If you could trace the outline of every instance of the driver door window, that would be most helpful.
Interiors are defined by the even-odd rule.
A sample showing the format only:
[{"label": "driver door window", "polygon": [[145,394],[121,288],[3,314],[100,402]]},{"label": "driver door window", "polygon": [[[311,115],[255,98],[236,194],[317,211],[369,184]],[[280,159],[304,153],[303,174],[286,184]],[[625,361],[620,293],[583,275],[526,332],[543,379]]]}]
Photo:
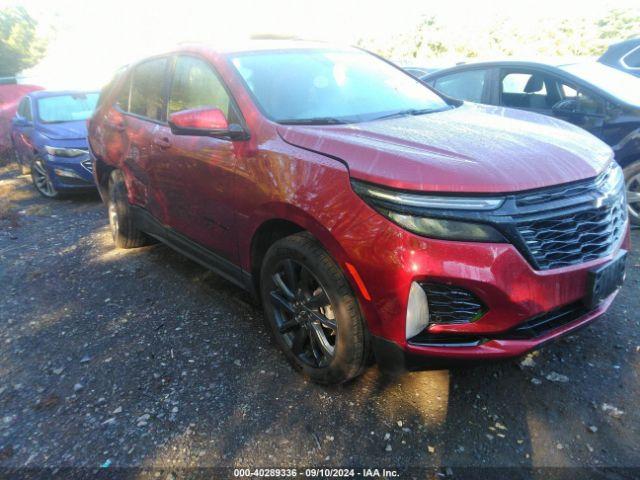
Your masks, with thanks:
[{"label": "driver door window", "polygon": [[206,107],[211,107],[220,109],[228,119],[230,98],[221,82],[208,64],[202,60],[193,57],[181,56],[177,58],[168,106],[168,115],[184,110]]},{"label": "driver door window", "polygon": [[565,83],[560,83],[560,93],[563,100],[575,100],[575,113],[591,115],[598,115],[604,113],[604,103],[599,99],[593,95],[580,89],[577,89]]}]

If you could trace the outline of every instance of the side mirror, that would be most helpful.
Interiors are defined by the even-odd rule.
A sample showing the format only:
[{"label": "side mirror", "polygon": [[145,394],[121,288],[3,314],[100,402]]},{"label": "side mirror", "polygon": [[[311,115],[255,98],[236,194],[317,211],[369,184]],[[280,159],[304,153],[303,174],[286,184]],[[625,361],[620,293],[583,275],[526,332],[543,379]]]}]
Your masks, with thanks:
[{"label": "side mirror", "polygon": [[575,99],[566,99],[560,101],[553,105],[552,110],[553,114],[562,116],[563,115],[569,115],[577,113],[578,109],[578,101]]},{"label": "side mirror", "polygon": [[179,135],[206,136],[228,138],[235,140],[243,140],[248,138],[248,135],[240,125],[234,124],[229,125],[224,114],[220,109],[207,107],[180,111],[174,113],[169,116],[169,123],[172,133]]},{"label": "side mirror", "polygon": [[15,115],[12,119],[12,125],[19,127],[26,127],[32,124],[31,123],[31,122],[24,118],[16,116]]}]

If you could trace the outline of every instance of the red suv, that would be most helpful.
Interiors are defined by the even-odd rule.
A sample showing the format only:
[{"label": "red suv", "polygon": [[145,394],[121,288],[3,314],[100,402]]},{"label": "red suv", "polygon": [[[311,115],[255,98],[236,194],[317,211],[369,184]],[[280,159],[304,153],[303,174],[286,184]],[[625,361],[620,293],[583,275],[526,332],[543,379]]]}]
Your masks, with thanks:
[{"label": "red suv", "polygon": [[443,97],[397,67],[363,50],[309,43],[271,41],[223,50],[193,46],[150,58],[122,70],[104,90],[88,129],[95,179],[106,204],[116,246],[130,248],[156,238],[259,296],[276,341],[294,366],[319,383],[343,382],[361,373],[373,355],[383,369],[427,368],[455,362],[514,357],[592,321],[608,308],[622,282],[629,238],[623,178],[609,147],[583,130],[558,120],[520,111],[463,103]]}]

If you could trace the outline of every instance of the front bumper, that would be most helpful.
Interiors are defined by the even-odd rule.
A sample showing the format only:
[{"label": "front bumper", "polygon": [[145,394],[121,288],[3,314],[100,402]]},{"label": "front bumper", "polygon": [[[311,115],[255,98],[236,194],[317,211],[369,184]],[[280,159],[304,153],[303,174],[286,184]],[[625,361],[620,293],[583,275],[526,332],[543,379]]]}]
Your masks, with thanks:
[{"label": "front bumper", "polygon": [[92,171],[92,165],[88,154],[76,157],[62,157],[46,154],[44,160],[45,165],[56,189],[65,191],[74,190],[90,190],[95,188]]},{"label": "front bumper", "polygon": [[[603,314],[616,296],[612,294],[592,311],[575,309],[574,316],[559,323],[551,323],[547,329],[528,338],[511,335],[515,330],[533,320],[572,306],[581,306],[587,296],[589,271],[612,260],[621,249],[629,249],[629,227],[610,255],[581,264],[546,270],[538,270],[511,244],[477,243],[428,239],[406,232],[375,214],[341,234],[341,242],[360,276],[371,301],[360,295],[360,303],[374,341],[374,349],[379,363],[388,370],[430,368],[453,364],[515,357],[589,323]],[[470,291],[482,301],[487,310],[481,317],[468,323],[430,325],[428,333],[481,340],[473,345],[428,345],[412,343],[406,339],[405,326],[408,296],[413,281],[452,285]],[[361,239],[370,242],[365,249]],[[352,282],[355,291],[359,291],[356,282]]]},{"label": "front bumper", "polygon": [[446,368],[457,366],[466,366],[484,362],[498,361],[523,355],[527,352],[536,349],[565,335],[576,331],[600,318],[607,310],[617,295],[617,291],[598,307],[585,313],[571,322],[551,329],[540,335],[531,338],[521,339],[508,338],[508,333],[502,338],[499,334],[494,338],[488,337],[481,340],[479,344],[471,347],[458,346],[442,347],[429,347],[428,351],[422,348],[413,348],[403,349],[395,343],[380,337],[373,337],[372,345],[377,362],[381,370],[393,373],[420,370]]}]

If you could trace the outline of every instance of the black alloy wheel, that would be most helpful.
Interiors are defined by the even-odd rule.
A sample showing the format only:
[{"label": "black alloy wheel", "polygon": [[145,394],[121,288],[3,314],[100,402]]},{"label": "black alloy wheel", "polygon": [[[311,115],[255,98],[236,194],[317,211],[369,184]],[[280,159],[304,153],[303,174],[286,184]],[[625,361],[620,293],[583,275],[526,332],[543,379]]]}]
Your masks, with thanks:
[{"label": "black alloy wheel", "polygon": [[292,366],[318,384],[334,384],[346,382],[363,372],[370,360],[370,339],[365,319],[361,312],[359,303],[344,273],[328,252],[309,232],[302,232],[277,240],[265,254],[260,272],[260,294],[265,313],[265,319],[277,343]]},{"label": "black alloy wheel", "polygon": [[303,362],[314,368],[321,368],[329,365],[334,355],[338,327],[329,298],[325,290],[316,277],[304,266],[292,259],[285,259],[280,262],[271,276],[270,293],[270,300],[273,306],[278,331],[291,352]]}]

